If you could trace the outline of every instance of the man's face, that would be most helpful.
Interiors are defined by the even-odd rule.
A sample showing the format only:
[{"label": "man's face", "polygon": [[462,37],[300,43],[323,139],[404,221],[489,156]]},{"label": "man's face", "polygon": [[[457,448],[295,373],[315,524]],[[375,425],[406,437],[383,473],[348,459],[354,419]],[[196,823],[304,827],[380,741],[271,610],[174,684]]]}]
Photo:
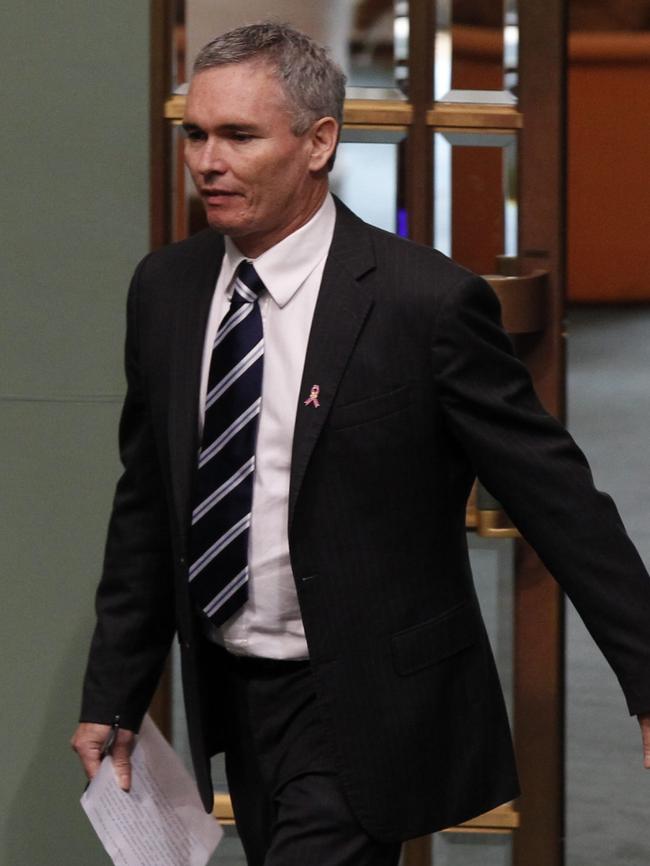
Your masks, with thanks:
[{"label": "man's face", "polygon": [[245,255],[256,256],[300,226],[310,217],[322,199],[327,181],[314,158],[315,143],[312,131],[297,137],[291,130],[292,117],[281,85],[267,65],[248,62],[222,66],[198,72],[192,80],[187,98],[184,125],[186,131],[185,160],[205,207],[208,223],[214,228],[232,237]]}]

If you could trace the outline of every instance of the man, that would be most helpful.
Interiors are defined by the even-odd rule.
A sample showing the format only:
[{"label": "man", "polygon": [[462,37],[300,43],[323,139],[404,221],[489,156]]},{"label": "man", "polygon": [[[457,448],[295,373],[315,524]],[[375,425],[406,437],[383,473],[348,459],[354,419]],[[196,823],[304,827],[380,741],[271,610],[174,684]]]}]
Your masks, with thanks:
[{"label": "man", "polygon": [[[121,425],[122,476],[117,489],[97,603],[98,618],[85,682],[82,721],[72,743],[92,777],[112,722],[119,731],[112,752],[123,788],[129,788],[129,752],[177,629],[189,732],[197,782],[207,810],[213,805],[208,756],[224,749],[235,817],[252,866],[397,864],[400,841],[460,822],[516,796],[517,784],[507,719],[469,568],[464,528],[465,502],[475,474],[495,494],[571,596],[620,679],[632,713],[650,711],[650,582],[610,499],[594,489],[587,463],[566,432],[543,411],[499,324],[498,304],[486,283],[435,252],[367,226],[329,195],[327,181],[341,125],[345,78],[315,43],[284,25],[264,24],[234,30],[206,45],[197,59],[185,109],[186,159],[212,228],[142,260],[130,288],[126,359],[128,389]],[[650,766],[650,716],[642,715],[646,766]]]}]

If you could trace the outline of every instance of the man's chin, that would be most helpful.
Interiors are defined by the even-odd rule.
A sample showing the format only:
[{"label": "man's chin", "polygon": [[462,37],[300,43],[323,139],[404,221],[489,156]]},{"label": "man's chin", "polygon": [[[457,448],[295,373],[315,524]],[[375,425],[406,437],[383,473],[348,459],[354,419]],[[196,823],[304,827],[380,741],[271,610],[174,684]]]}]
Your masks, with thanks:
[{"label": "man's chin", "polygon": [[206,208],[206,218],[209,227],[220,233],[233,238],[243,236],[247,233],[245,228],[239,223],[235,221],[227,219],[224,215],[212,212]]}]

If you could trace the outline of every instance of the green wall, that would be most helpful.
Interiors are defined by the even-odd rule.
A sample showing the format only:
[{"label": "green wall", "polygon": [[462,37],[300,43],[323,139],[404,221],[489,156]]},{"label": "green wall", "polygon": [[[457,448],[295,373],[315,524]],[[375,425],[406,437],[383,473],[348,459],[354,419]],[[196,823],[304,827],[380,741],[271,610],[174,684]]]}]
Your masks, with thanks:
[{"label": "green wall", "polygon": [[91,866],[109,863],[78,805],[84,777],[68,744],[77,720],[80,684],[93,619],[92,600],[100,565],[107,515],[117,470],[116,427],[123,384],[121,361],[125,292],[131,270],[148,245],[148,4],[123,1],[107,3],[33,0],[27,4],[5,4],[0,21],[0,40],[3,62],[1,159],[3,200],[1,217],[0,408],[2,419],[1,515],[2,601],[0,605],[0,671],[2,766],[0,777],[0,865],[5,866]]}]

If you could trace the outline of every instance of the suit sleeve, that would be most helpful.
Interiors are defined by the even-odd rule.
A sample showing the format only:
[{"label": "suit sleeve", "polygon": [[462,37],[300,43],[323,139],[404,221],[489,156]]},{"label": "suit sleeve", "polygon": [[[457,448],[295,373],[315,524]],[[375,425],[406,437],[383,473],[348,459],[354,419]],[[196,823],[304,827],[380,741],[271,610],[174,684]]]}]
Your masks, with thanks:
[{"label": "suit sleeve", "polygon": [[127,331],[125,357],[127,391],[121,417],[119,439],[123,472],[117,484],[109,526],[102,575],[96,595],[96,625],[91,645],[83,690],[81,720],[108,724],[119,714],[121,726],[133,730],[138,729],[158,682],[174,634],[173,558],[171,553],[168,514],[140,359],[138,326],[139,284],[146,258],[137,269],[130,286],[127,309]]},{"label": "suit sleeve", "polygon": [[631,714],[650,711],[650,579],[610,497],[596,489],[586,459],[565,429],[541,407],[525,366],[514,356],[510,342],[501,326],[499,302],[489,286],[479,277],[470,277],[456,290],[448,293],[440,309],[433,342],[434,375],[449,427],[470,459],[481,482],[502,503],[510,517],[569,596],[621,682]]}]

